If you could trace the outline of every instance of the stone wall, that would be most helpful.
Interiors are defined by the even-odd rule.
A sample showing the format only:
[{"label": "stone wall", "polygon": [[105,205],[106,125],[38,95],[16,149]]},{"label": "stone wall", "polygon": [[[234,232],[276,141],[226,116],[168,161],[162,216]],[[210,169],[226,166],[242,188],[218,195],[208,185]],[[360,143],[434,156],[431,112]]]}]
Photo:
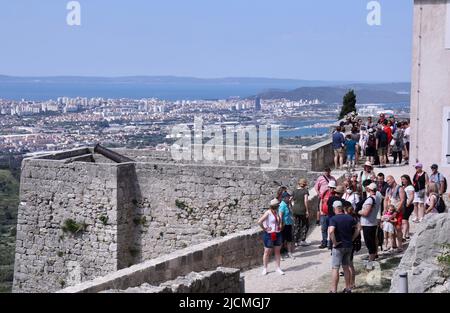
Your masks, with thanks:
[{"label": "stone wall", "polygon": [[[103,156],[94,153],[89,149],[83,148],[66,152],[61,155],[53,154],[27,159],[23,163],[21,182],[21,201],[18,218],[14,288],[15,292],[52,291],[97,277],[140,262],[213,239],[218,238],[253,227],[279,187],[284,184],[292,190],[300,177],[308,177],[307,171],[282,169],[270,172],[262,171],[259,167],[203,166],[190,164],[154,163],[135,162],[131,163],[103,163]],[[86,224],[85,229],[75,234],[63,231],[63,226],[70,218],[79,226]]]},{"label": "stone wall", "polygon": [[187,275],[192,272],[210,271],[215,270],[219,267],[227,267],[245,270],[261,264],[263,251],[262,233],[259,227],[216,239],[170,253],[166,255],[134,265],[130,267],[108,274],[105,276],[58,291],[60,293],[95,293],[111,289],[120,290],[141,286],[146,283],[152,285],[156,285]]},{"label": "stone wall", "polygon": [[238,269],[224,268],[220,267],[213,271],[192,272],[186,276],[178,277],[177,279],[165,282],[157,286],[152,285],[145,283],[137,287],[133,287],[122,290],[108,290],[100,292],[102,293],[243,293],[244,291],[240,282],[240,270]]},{"label": "stone wall", "polygon": [[[117,259],[117,166],[77,162],[68,164],[63,161],[36,159],[25,159],[22,164],[22,168],[18,217],[14,279],[13,292],[53,291],[65,286],[75,284],[118,269]],[[68,219],[72,219],[81,227],[84,222],[86,228],[73,235],[70,231],[64,232],[62,227]],[[105,226],[100,218],[103,215],[108,217],[108,222]]]},{"label": "stone wall", "polygon": [[138,185],[136,196],[137,203],[135,219],[146,222],[136,224],[139,231],[134,249],[140,253],[140,257],[136,262],[159,256],[166,253],[218,237],[222,237],[235,232],[251,228],[274,197],[276,191],[280,185],[286,185],[292,189],[296,184],[299,178],[307,174],[303,171],[293,171],[281,170],[274,172],[262,172],[257,168],[241,169],[243,168],[182,165],[176,166],[164,164],[136,163],[136,174]]}]

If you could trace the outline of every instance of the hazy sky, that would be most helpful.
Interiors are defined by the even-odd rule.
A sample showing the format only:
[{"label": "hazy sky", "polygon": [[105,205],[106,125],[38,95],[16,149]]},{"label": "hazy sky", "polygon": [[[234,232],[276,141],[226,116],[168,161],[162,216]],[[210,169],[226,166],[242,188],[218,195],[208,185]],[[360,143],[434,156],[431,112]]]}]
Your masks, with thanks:
[{"label": "hazy sky", "polygon": [[81,7],[81,26],[68,26],[66,22],[68,0],[0,0],[0,74],[26,76],[70,75],[109,76],[134,75],[169,75],[207,77],[225,77],[234,76],[291,78],[327,80],[410,81],[412,28],[412,0],[381,0],[381,26],[369,26],[366,21],[368,0],[140,0],[79,0]]}]

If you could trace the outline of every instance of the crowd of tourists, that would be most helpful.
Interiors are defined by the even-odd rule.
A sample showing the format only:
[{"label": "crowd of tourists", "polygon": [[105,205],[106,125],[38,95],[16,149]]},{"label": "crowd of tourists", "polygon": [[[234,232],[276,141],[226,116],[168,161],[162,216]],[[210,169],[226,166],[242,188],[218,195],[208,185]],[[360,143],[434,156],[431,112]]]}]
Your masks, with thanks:
[{"label": "crowd of tourists", "polygon": [[[367,121],[363,121],[354,114],[350,114],[345,121],[341,122],[332,135],[332,144],[334,152],[334,163],[336,169],[343,169],[345,165],[349,170],[354,170],[357,164],[365,159],[375,165],[385,168],[389,161],[389,156],[392,156],[394,165],[408,164],[409,160],[410,134],[410,126],[408,121],[399,121],[393,116],[388,117],[384,114],[380,114],[378,121],[374,122],[372,117],[368,117]],[[348,134],[345,133],[346,128],[350,128]]]},{"label": "crowd of tourists", "polygon": [[[409,148],[408,139],[409,127],[407,122],[396,122],[381,116],[377,123],[373,124],[370,118],[368,123],[363,123],[359,120],[352,122],[352,135],[347,135],[345,140],[337,139],[340,130],[340,126],[333,135],[333,145],[340,141],[340,146],[334,146],[338,161],[346,154],[348,165],[354,169],[358,161],[365,159],[362,172],[350,171],[339,181],[333,176],[328,166],[313,185],[319,201],[318,208],[310,208],[309,184],[306,179],[299,179],[297,188],[290,191],[285,187],[281,187],[258,223],[264,231],[263,275],[267,274],[270,255],[274,253],[278,274],[285,275],[280,264],[285,250],[284,258],[293,258],[296,247],[311,245],[306,240],[310,223],[311,212],[317,211],[317,224],[321,227],[322,239],[319,249],[331,249],[332,281],[331,292],[337,292],[339,277],[345,276],[345,293],[351,293],[355,286],[356,273],[353,264],[354,254],[361,250],[363,240],[368,252],[366,266],[367,270],[373,269],[375,260],[382,254],[402,253],[404,244],[410,240],[410,223],[420,223],[429,214],[443,213],[446,209],[444,198],[447,188],[447,180],[440,172],[437,164],[430,165],[429,171],[420,162],[414,165],[415,173],[411,176],[404,174],[398,182],[393,176],[375,172],[377,157],[381,168],[385,168],[391,153],[395,164],[401,164],[405,155],[407,165]],[[364,138],[366,131],[369,136],[375,136],[375,146],[370,147]],[[390,134],[387,140],[379,133]],[[392,132],[385,131],[388,127]]]}]

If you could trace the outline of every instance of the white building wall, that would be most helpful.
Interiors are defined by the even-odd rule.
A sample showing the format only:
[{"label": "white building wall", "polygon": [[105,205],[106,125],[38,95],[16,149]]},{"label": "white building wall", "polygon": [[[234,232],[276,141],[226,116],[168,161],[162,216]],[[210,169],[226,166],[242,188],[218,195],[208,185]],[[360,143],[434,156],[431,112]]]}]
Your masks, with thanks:
[{"label": "white building wall", "polygon": [[449,37],[450,1],[444,0],[415,0],[414,12],[413,47],[411,117],[412,137],[410,164],[419,161],[423,163],[426,171],[430,172],[431,164],[436,163],[440,165],[441,172],[450,178],[450,163],[447,159],[447,154],[450,154],[448,120],[450,112],[450,48]]}]

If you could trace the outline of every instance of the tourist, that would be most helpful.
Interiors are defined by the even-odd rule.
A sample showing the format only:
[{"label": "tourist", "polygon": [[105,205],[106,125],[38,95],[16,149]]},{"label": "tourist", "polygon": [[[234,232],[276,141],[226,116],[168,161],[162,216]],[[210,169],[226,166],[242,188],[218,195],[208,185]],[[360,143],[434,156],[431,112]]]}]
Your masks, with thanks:
[{"label": "tourist", "polygon": [[386,167],[387,159],[387,150],[389,142],[387,133],[384,131],[382,126],[380,125],[378,128],[376,135],[376,146],[377,154],[380,160],[380,165],[381,169]]},{"label": "tourist", "polygon": [[435,213],[439,213],[437,209],[438,200],[439,198],[439,194],[438,185],[433,182],[428,183],[427,194],[426,207],[425,214]]},{"label": "tourist", "polygon": [[317,216],[316,225],[319,226],[320,224],[320,209],[322,205],[322,200],[325,194],[329,189],[328,185],[329,185],[330,181],[332,181],[336,182],[336,178],[331,175],[331,171],[330,167],[326,167],[324,170],[324,174],[319,177],[316,182],[314,187],[317,195],[319,196],[319,208],[317,211]]},{"label": "tourist", "polygon": [[[382,195],[384,197],[386,196],[386,192],[389,187],[388,183],[385,180],[385,176],[383,173],[379,173],[377,176],[376,180],[377,186],[377,191],[379,191]],[[383,205],[382,207],[384,207]]]},{"label": "tourist", "polygon": [[353,186],[349,186],[346,191],[346,192],[343,197],[344,200],[349,202],[353,208],[354,209],[356,209],[356,206],[360,200],[360,198],[358,194],[355,191]]},{"label": "tourist", "polygon": [[372,118],[373,117],[369,116],[367,121],[365,125],[367,129],[370,129],[374,127],[376,125],[373,122]]},{"label": "tourist", "polygon": [[298,184],[298,188],[293,192],[293,205],[294,227],[294,239],[295,243],[304,246],[308,246],[311,244],[306,241],[306,237],[309,229],[309,209],[308,205],[309,199],[308,183],[307,183],[306,179],[300,179]]},{"label": "tourist", "polygon": [[438,166],[437,164],[433,164],[431,167],[432,172],[429,178],[430,183],[431,182],[434,182],[437,186],[439,194],[439,196],[442,196],[446,191],[447,187],[446,180],[445,176],[438,171]]},{"label": "tourist", "polygon": [[282,243],[282,236],[281,232],[282,222],[280,217],[278,213],[279,203],[278,199],[273,199],[270,203],[270,207],[262,216],[258,221],[258,225],[264,230],[263,241],[264,242],[263,269],[262,275],[266,275],[268,267],[269,259],[274,250],[275,255],[275,259],[277,268],[276,270],[279,274],[284,275],[284,273],[281,269],[280,264],[281,259],[280,250]]},{"label": "tourist", "polygon": [[336,181],[332,180],[331,180],[328,185],[328,189],[325,193],[323,197],[321,202],[320,213],[320,222],[322,234],[322,241],[320,247],[319,245],[319,249],[324,249],[328,247],[328,235],[329,217],[329,213],[328,202],[329,198],[333,196],[337,187],[336,185]]},{"label": "tourist", "polygon": [[341,201],[341,203],[343,199],[342,199],[345,193],[345,187],[341,185],[337,186],[334,192],[335,193],[332,193],[327,202],[328,206],[328,215],[329,219],[334,216],[334,214],[333,203],[336,201]]},{"label": "tourist", "polygon": [[393,176],[389,175],[387,178],[387,182],[389,186],[388,190],[386,192],[386,197],[384,203],[385,208],[383,212],[386,212],[388,207],[392,204],[395,208],[396,213],[397,211],[396,218],[395,228],[396,240],[396,247],[398,248],[397,252],[402,252],[403,247],[402,223],[404,208],[405,203],[406,205],[406,196],[404,188],[400,185],[397,184]]},{"label": "tourist", "polygon": [[404,143],[404,132],[401,127],[401,124],[399,124],[397,130],[393,134],[392,136],[391,147],[393,155],[393,164],[395,165],[398,158],[398,165],[401,165],[403,157]]},{"label": "tourist", "polygon": [[415,218],[414,218],[413,222],[421,222],[424,216],[425,212],[425,207],[426,187],[429,183],[429,178],[427,173],[423,170],[423,166],[420,162],[415,165],[416,170],[416,174],[414,176],[413,180],[413,184],[415,189],[414,210],[414,214]]},{"label": "tourist", "polygon": [[395,226],[393,225],[397,224],[397,214],[396,209],[394,205],[388,205],[387,209],[382,218],[383,227],[385,242],[386,242],[385,246],[385,250],[389,252],[394,251],[395,243]]},{"label": "tourist", "polygon": [[356,223],[355,219],[348,215],[344,214],[342,202],[336,200],[333,204],[335,214],[330,221],[329,234],[332,245],[332,277],[331,292],[336,294],[339,280],[339,270],[342,265],[344,273],[345,285],[344,293],[351,293],[352,287],[352,278],[350,270],[352,247],[353,249],[353,242],[359,234],[360,230],[359,224]]},{"label": "tourist", "polygon": [[377,157],[377,153],[376,136],[374,129],[370,129],[368,132],[368,138],[366,152],[366,160],[371,163],[375,163],[375,158]]},{"label": "tourist", "polygon": [[366,190],[362,183],[367,180],[371,180],[372,175],[375,174],[373,170],[373,166],[372,163],[368,162],[366,162],[364,166],[363,171],[362,170],[359,177],[359,181],[361,184],[361,188],[363,195],[364,198],[366,198]]},{"label": "tourist", "polygon": [[377,216],[380,209],[380,203],[377,203],[376,198],[376,194],[377,186],[374,182],[369,185],[366,188],[368,196],[366,200],[363,205],[363,209],[357,213],[362,217],[360,219],[363,232],[364,241],[369,253],[369,260],[367,264],[367,269],[373,269],[373,261],[375,260],[377,253],[377,231],[378,225],[377,220]]},{"label": "tourist", "polygon": [[404,134],[405,152],[405,164],[408,165],[409,163],[410,142],[410,133],[411,131],[408,120],[403,123]]},{"label": "tourist", "polygon": [[332,145],[334,152],[334,160],[335,168],[338,169],[342,169],[344,160],[344,147],[345,139],[343,133],[340,131],[342,130],[340,126],[338,126],[332,136]]},{"label": "tourist", "polygon": [[353,218],[357,226],[358,225],[359,225],[359,229],[356,225],[355,228],[358,233],[357,237],[353,240],[353,244],[352,249],[350,260],[350,264],[349,268],[351,276],[351,288],[352,290],[356,288],[356,271],[354,267],[353,258],[354,260],[354,254],[360,251],[362,246],[361,239],[361,231],[359,223],[359,217],[356,213],[354,209],[351,205],[346,205],[344,202],[344,208],[345,214],[347,214]]},{"label": "tourist", "polygon": [[292,212],[289,206],[290,202],[291,196],[288,192],[284,192],[282,196],[282,202],[280,203],[278,212],[282,221],[282,232],[283,246],[287,251],[287,256],[294,259],[293,252],[294,252],[293,239],[293,223]]},{"label": "tourist", "polygon": [[367,128],[364,126],[363,125],[360,129],[360,141],[359,139],[360,155],[361,157],[365,157],[367,148],[368,138],[369,138]]},{"label": "tourist", "polygon": [[405,210],[403,216],[402,225],[403,241],[409,240],[410,238],[410,230],[409,219],[414,210],[414,203],[413,205],[415,191],[411,179],[409,175],[403,175],[401,178],[403,188],[404,188],[406,196],[406,201]]},{"label": "tourist", "polygon": [[350,186],[356,194],[360,197],[361,197],[362,193],[362,186],[358,181],[358,173],[353,173],[351,177],[350,184]]},{"label": "tourist", "polygon": [[380,117],[377,123],[379,125],[384,125],[385,120],[386,121],[385,115],[386,114],[382,113],[381,112]]},{"label": "tourist", "polygon": [[287,192],[287,188],[286,186],[282,186],[278,188],[276,195],[276,199],[281,203],[282,199],[282,195],[286,192]]},{"label": "tourist", "polygon": [[347,156],[347,166],[348,170],[353,170],[353,172],[355,168],[356,152],[357,141],[354,140],[351,134],[347,134],[345,144]]},{"label": "tourist", "polygon": [[[359,127],[355,126],[352,129],[351,134],[351,138],[356,142],[355,149],[355,164],[358,164],[361,151],[361,148],[359,144],[361,136],[359,131]],[[347,149],[347,153],[348,155],[348,151]]]}]

